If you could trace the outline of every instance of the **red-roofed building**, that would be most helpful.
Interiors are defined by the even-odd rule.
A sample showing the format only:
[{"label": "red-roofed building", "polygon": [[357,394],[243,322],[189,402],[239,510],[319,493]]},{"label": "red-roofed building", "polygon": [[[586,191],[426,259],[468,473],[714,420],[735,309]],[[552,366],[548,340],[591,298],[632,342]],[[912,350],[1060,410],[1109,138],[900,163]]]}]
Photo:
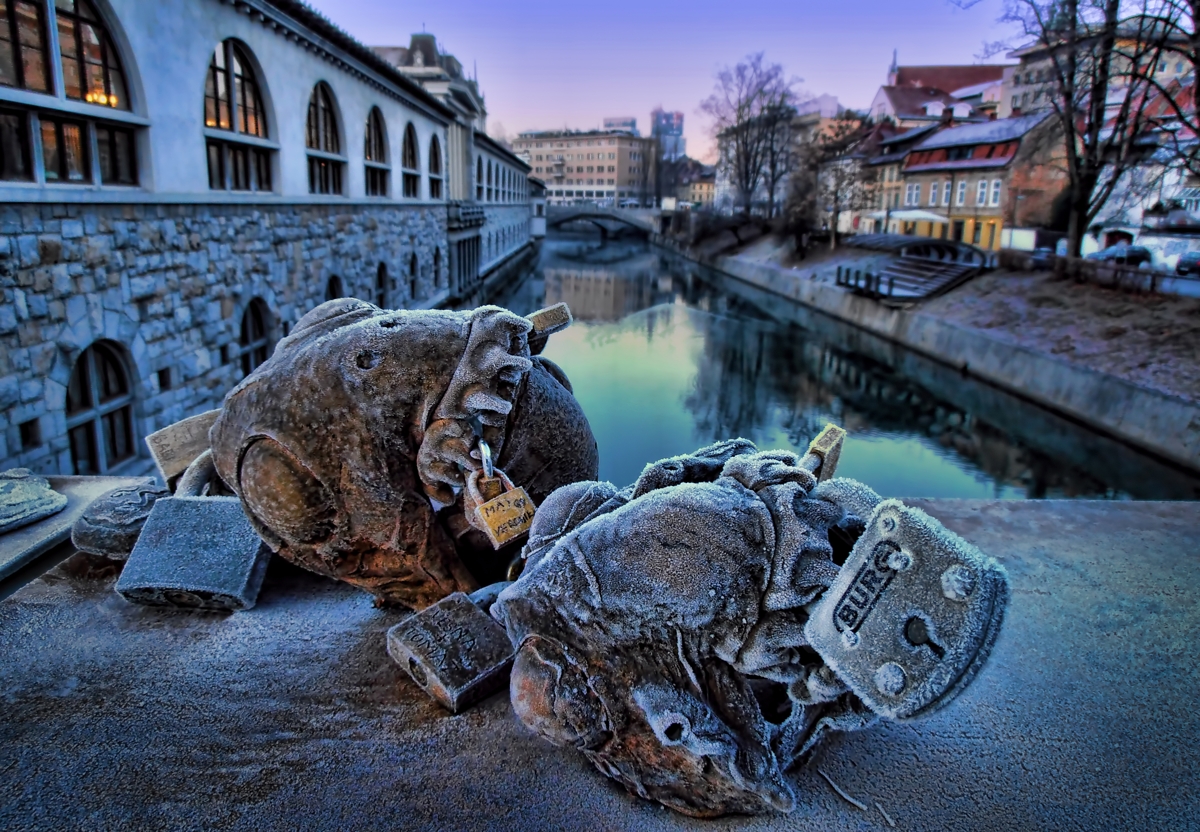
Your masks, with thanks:
[{"label": "red-roofed building", "polygon": [[932,87],[943,90],[952,91],[989,82],[998,82],[1002,80],[1006,68],[1013,65],[996,65],[986,64],[964,65],[922,66],[896,66],[894,63],[888,74],[888,86],[919,87]]}]

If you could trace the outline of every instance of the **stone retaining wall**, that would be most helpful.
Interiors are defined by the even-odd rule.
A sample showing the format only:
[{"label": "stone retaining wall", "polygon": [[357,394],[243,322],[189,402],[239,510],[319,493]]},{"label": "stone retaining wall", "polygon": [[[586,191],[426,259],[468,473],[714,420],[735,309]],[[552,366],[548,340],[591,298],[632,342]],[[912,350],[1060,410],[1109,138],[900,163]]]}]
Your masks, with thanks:
[{"label": "stone retaining wall", "polygon": [[[444,290],[446,275],[446,215],[444,206],[377,205],[348,199],[335,204],[223,205],[186,204],[138,205],[5,205],[0,211],[0,468],[21,466],[48,473],[72,472],[64,409],[71,371],[84,349],[103,338],[122,354],[134,397],[134,441],[181,418],[219,405],[226,391],[242,377],[240,337],[243,316],[253,300],[261,300],[271,342],[284,335],[300,316],[324,300],[332,276],[340,278],[344,294],[375,301],[379,265],[386,267],[388,307],[419,306]],[[416,254],[416,275],[409,274]]]},{"label": "stone retaining wall", "polygon": [[985,333],[937,318],[919,310],[895,310],[821,281],[804,279],[801,272],[732,257],[696,258],[670,241],[654,238],[657,243],[754,286],[812,308],[967,373],[1151,453],[1194,470],[1200,470],[1200,408],[1195,403],[1129,383],[1123,379],[1074,364],[1043,352],[994,339]]}]

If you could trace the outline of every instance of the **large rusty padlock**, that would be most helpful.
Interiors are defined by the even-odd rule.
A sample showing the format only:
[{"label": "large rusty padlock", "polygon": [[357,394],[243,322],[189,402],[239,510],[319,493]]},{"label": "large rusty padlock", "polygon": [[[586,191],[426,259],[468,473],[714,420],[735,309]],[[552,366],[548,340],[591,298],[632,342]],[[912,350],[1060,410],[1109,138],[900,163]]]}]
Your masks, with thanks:
[{"label": "large rusty padlock", "polygon": [[812,609],[804,631],[808,641],[835,674],[875,712],[887,718],[905,719],[923,716],[949,703],[980,672],[1000,631],[1008,596],[1007,580],[1002,566],[921,510],[891,499],[879,502],[833,584]]},{"label": "large rusty padlock", "polygon": [[470,596],[455,592],[391,628],[387,634],[387,653],[431,696],[453,713],[458,713],[507,686],[514,651],[504,629],[480,606],[493,599],[503,585],[487,587]]}]

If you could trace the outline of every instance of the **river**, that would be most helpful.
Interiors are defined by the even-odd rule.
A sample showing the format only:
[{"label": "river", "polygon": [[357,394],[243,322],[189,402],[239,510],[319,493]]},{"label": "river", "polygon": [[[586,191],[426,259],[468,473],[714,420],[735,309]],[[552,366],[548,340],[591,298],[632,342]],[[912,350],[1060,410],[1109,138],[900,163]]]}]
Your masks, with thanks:
[{"label": "river", "polygon": [[634,481],[646,463],[724,439],[743,435],[762,447],[802,450],[827,421],[849,431],[837,473],[864,481],[885,496],[981,498],[1200,499],[1200,478],[957,372],[782,299],[755,295],[744,284],[639,241],[612,241],[602,246],[596,236],[552,232],[544,243],[537,265],[488,300],[523,314],[560,301],[568,302],[576,321],[571,328],[552,337],[544,354],[566,370],[596,436],[600,453],[600,477],[622,486]]}]

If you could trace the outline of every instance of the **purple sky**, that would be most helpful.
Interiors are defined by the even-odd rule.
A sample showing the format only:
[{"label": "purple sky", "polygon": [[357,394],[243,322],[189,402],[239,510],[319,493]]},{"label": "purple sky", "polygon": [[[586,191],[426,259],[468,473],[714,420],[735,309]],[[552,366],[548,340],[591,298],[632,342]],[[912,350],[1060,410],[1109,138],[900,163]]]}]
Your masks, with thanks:
[{"label": "purple sky", "polygon": [[709,126],[697,111],[700,101],[711,92],[715,70],[759,49],[801,80],[807,92],[835,94],[846,107],[866,108],[885,75],[895,47],[903,64],[975,63],[984,43],[1009,34],[997,25],[1002,0],[983,0],[965,11],[946,0],[702,0],[690,3],[614,0],[590,4],[576,0],[510,2],[475,0],[307,0],[340,26],[367,45],[407,45],[410,34],[426,28],[469,69],[475,63],[489,110],[489,133],[514,135],[528,129],[597,128],[604,116],[635,115],[644,134],[648,131],[650,110],[657,105],[684,112],[689,155],[706,159],[710,153]]}]

